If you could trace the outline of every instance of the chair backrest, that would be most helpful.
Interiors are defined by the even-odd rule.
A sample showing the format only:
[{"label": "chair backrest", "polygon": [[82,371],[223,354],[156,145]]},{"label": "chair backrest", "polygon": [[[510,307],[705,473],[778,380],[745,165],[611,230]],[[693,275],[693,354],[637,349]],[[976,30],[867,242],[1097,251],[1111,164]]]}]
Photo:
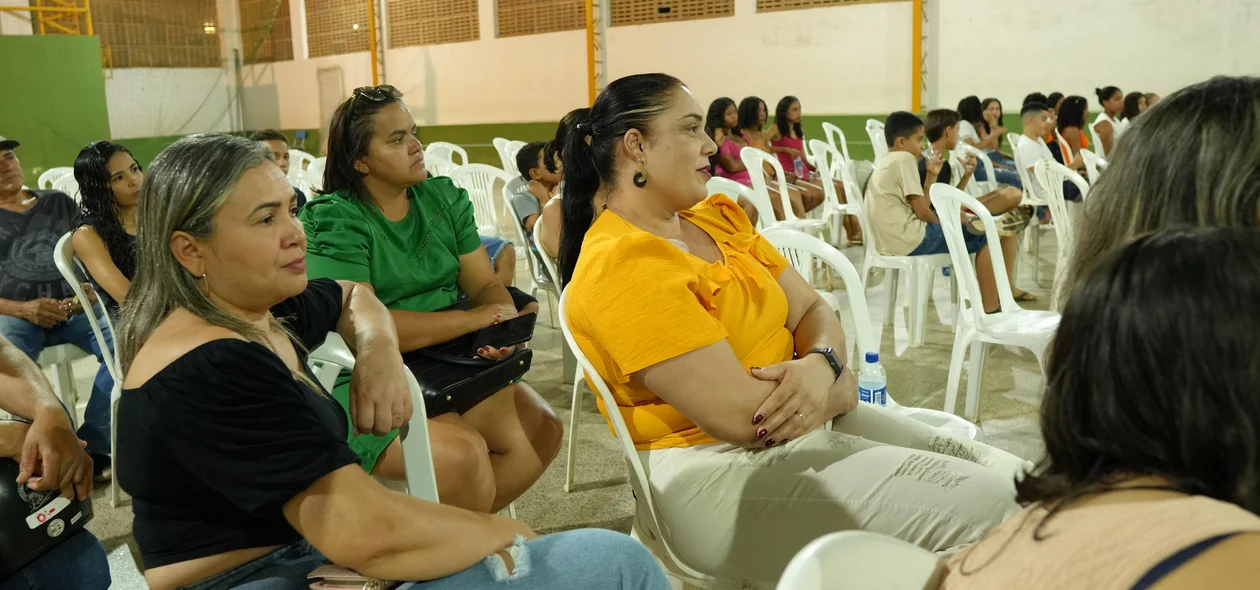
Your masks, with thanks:
[{"label": "chair backrest", "polygon": [[73,175],[73,167],[53,167],[42,173],[38,178],[36,186],[38,189],[47,190],[53,188],[53,183],[57,180],[67,175]]},{"label": "chair backrest", "polygon": [[[1096,127],[1104,120],[1102,119],[1097,119],[1089,125],[1092,145],[1094,145],[1096,149],[1096,154],[1101,158],[1106,158],[1106,153],[1105,148]],[[1113,138],[1114,136],[1114,124],[1113,126]]]},{"label": "chair backrest", "polygon": [[[308,183],[313,191],[317,191],[322,190],[324,173],[326,165],[326,157],[319,157],[314,160],[307,169],[306,174]],[[314,196],[309,193],[308,196]]]},{"label": "chair backrest", "polygon": [[738,197],[743,197],[751,202],[758,214],[756,226],[759,230],[775,223],[775,214],[768,196],[764,196],[756,192],[751,188],[731,179],[719,177],[712,177],[706,184],[709,196],[716,194],[724,194],[736,201]]},{"label": "chair backrest", "polygon": [[1053,225],[1058,243],[1054,281],[1052,288],[1051,309],[1058,310],[1062,284],[1066,276],[1066,270],[1071,260],[1075,243],[1074,225],[1064,196],[1064,182],[1072,182],[1080,192],[1082,202],[1088,197],[1089,185],[1080,175],[1073,170],[1054,161],[1044,160],[1037,163],[1034,168],[1034,174],[1049,197],[1048,202],[1055,221]]},{"label": "chair backrest", "polygon": [[821,260],[840,276],[848,296],[856,334],[856,344],[858,352],[850,362],[856,372],[864,361],[864,352],[877,352],[879,346],[868,309],[861,277],[853,265],[843,253],[821,239],[788,227],[776,227],[765,230],[762,235],[789,260],[802,276],[808,276],[810,270],[804,267],[813,259]]},{"label": "chair backrest", "polygon": [[506,148],[510,142],[508,139],[500,137],[496,137],[491,141],[500,159],[503,169],[507,170],[511,164],[508,160],[506,152]]},{"label": "chair backrest", "polygon": [[[820,177],[824,193],[824,216],[831,211],[838,211],[843,212],[847,210],[846,205],[840,203],[835,187],[835,183],[827,180],[836,180],[839,173],[831,171],[833,167],[843,167],[848,165],[846,159],[834,148],[826,142],[817,139],[808,141],[815,154],[815,166]],[[842,176],[838,180],[843,180]]]},{"label": "chair backrest", "polygon": [[[792,209],[786,177],[781,164],[776,156],[756,148],[750,146],[742,148],[740,154],[742,162],[749,171],[763,170],[764,166],[769,166],[778,185],[778,191],[781,201],[785,220],[793,221],[798,219]],[[770,197],[766,175],[753,172],[751,176],[753,192],[760,195],[768,201]],[[767,223],[771,225],[776,218],[772,216]]]},{"label": "chair backrest", "polygon": [[541,216],[535,225],[532,237],[533,243],[539,255],[539,259],[546,271],[552,278],[558,294],[561,288],[561,278],[558,271],[557,261],[550,256],[543,247],[541,236],[542,236],[543,219]]},{"label": "chair backrest", "polygon": [[63,235],[55,246],[53,256],[56,267],[83,306],[95,339],[101,351],[101,356],[109,373],[116,383],[121,383],[123,378],[116,349],[107,346],[97,317],[103,317],[111,334],[115,334],[112,321],[105,309],[103,301],[98,296],[96,304],[92,304],[84,288],[84,284],[93,289],[87,272],[76,256],[72,238],[74,232],[70,231]]},{"label": "chair backrest", "polygon": [[1070,144],[1064,139],[1057,127],[1053,131],[1053,132],[1060,149],[1061,154],[1065,163],[1071,163],[1073,160]]},{"label": "chair backrest", "polygon": [[459,166],[454,163],[450,160],[434,153],[433,155],[426,155],[425,164],[426,170],[435,177],[441,176],[445,176],[449,177]]},{"label": "chair backrest", "polygon": [[953,265],[953,273],[959,285],[959,314],[972,313],[975,325],[981,327],[986,326],[986,317],[975,268],[966,247],[961,211],[964,207],[980,217],[983,222],[998,291],[1001,310],[1007,312],[1021,309],[1014,299],[1006,271],[997,227],[990,212],[973,197],[948,185],[936,183],[930,189],[932,203],[941,221],[941,225]]},{"label": "chair backrest", "polygon": [[845,134],[839,127],[829,122],[823,122],[822,125],[828,144],[842,154],[845,162],[850,161],[850,157]]},{"label": "chair backrest", "polygon": [[1082,149],[1080,153],[1081,157],[1085,164],[1088,176],[1088,180],[1091,184],[1096,183],[1101,173],[1107,166],[1107,161],[1088,149]]},{"label": "chair backrest", "polygon": [[883,122],[873,119],[866,120],[866,130],[871,142],[875,155],[876,163],[881,158],[888,153],[888,149]]},{"label": "chair backrest", "polygon": [[967,192],[975,196],[982,196],[996,189],[997,185],[992,161],[988,154],[981,150],[964,142],[959,141],[956,148],[961,157],[971,153],[976,158],[977,166],[982,166],[986,173],[987,181],[978,181],[973,177],[968,184]]},{"label": "chair backrest", "polygon": [[[433,155],[437,155],[460,166],[468,164],[468,156],[466,150],[460,146],[452,143],[439,141],[430,143],[424,149],[426,157]],[[460,156],[457,162],[454,157],[455,153]]]},{"label": "chair backrest", "polygon": [[947,573],[946,565],[931,552],[901,540],[876,533],[856,530],[831,533],[813,541],[796,554],[784,571],[777,586],[777,590],[922,590],[937,587]]},{"label": "chair backrest", "polygon": [[[408,432],[401,442],[408,490],[408,494],[419,499],[436,503],[439,499],[428,431],[428,423],[422,390],[410,370],[404,369],[413,404],[413,416],[408,425]],[[341,369],[353,371],[355,358],[342,338],[335,332],[330,332],[322,345],[308,355],[308,361],[319,382],[330,393]]]},{"label": "chair backrest", "polygon": [[70,196],[77,203],[81,201],[80,188],[78,183],[72,174],[67,174],[56,179],[51,186],[52,190],[60,191]]},{"label": "chair backrest", "polygon": [[500,232],[498,225],[497,209],[494,202],[494,187],[496,180],[507,184],[514,178],[503,170],[489,165],[475,163],[459,167],[450,173],[450,177],[455,184],[467,191],[474,205],[475,220],[480,234],[488,236],[498,236]]},{"label": "chair backrest", "polygon": [[[1019,134],[1009,133],[1007,137],[1011,144],[1018,175],[1024,188],[1023,193],[1024,201],[1037,205],[1045,205],[1044,199],[1040,195],[1038,190],[1034,190],[1035,184],[1035,179],[1031,178],[1028,171],[1031,164],[1025,162],[1018,145],[1023,141],[1034,141]],[[1038,137],[1037,141],[1044,147],[1044,139]]]},{"label": "chair backrest", "polygon": [[585,374],[587,382],[603,402],[608,417],[625,458],[631,469],[630,478],[632,487],[639,502],[647,508],[648,514],[647,524],[653,527],[651,533],[661,539],[668,556],[688,574],[697,579],[703,579],[708,577],[695,570],[680,558],[673,549],[673,545],[660,518],[646,473],[617,403],[606,383],[595,369],[575,340],[568,322],[567,309],[567,293],[562,293],[558,305],[559,324],[566,342],[576,358],[578,365]]},{"label": "chair backrest", "polygon": [[[517,236],[516,242],[521,244],[526,252],[526,259],[531,276],[537,285],[548,285],[553,283],[551,276],[546,274],[546,268],[541,259],[541,254],[531,247],[531,237],[515,207],[513,196],[522,191],[527,190],[528,184],[522,177],[518,176],[505,184],[503,190],[503,200],[513,221]],[[536,220],[535,229],[539,228]]]},{"label": "chair backrest", "polygon": [[289,150],[290,160],[289,176],[292,178],[299,173],[306,171],[311,163],[317,158],[311,154],[302,150],[292,148]]},{"label": "chair backrest", "polygon": [[507,145],[505,149],[506,163],[503,169],[514,175],[519,176],[521,172],[516,162],[518,153],[527,145],[527,142],[515,140],[511,140]]}]

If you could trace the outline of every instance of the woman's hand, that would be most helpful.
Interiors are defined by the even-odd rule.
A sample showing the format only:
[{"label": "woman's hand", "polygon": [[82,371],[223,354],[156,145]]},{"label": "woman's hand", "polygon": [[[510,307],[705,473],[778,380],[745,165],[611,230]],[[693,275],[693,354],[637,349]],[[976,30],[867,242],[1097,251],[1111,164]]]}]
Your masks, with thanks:
[{"label": "woman's hand", "polygon": [[756,411],[753,422],[756,432],[756,441],[763,441],[766,447],[780,445],[814,430],[832,417],[829,411],[829,392],[836,379],[833,369],[822,356],[810,354],[804,358],[788,361],[763,368],[755,368],[750,372],[756,378],[767,381],[777,381],[778,385]]},{"label": "woman's hand", "polygon": [[999,137],[1003,137],[1007,133],[1007,129],[1002,126],[995,125],[991,127],[991,129],[993,134],[997,134]]},{"label": "woman's hand", "polygon": [[507,347],[499,347],[485,346],[478,350],[478,356],[490,360],[500,360],[512,354],[515,350],[515,346]]},{"label": "woman's hand", "polygon": [[22,439],[20,469],[17,483],[26,483],[32,490],[45,491],[60,489],[67,496],[74,497],[75,490],[79,499],[87,498],[93,491],[93,459],[84,451],[85,443],[79,440],[65,411],[59,406],[38,413]]},{"label": "woman's hand", "polygon": [[518,313],[513,305],[494,303],[479,306],[470,311],[478,317],[482,326],[486,327],[506,321],[517,317]]},{"label": "woman's hand", "polygon": [[354,367],[350,387],[350,407],[355,435],[370,433],[382,436],[410,421],[414,412],[409,385],[404,372],[408,370],[403,364],[401,354],[396,350],[361,350]]}]

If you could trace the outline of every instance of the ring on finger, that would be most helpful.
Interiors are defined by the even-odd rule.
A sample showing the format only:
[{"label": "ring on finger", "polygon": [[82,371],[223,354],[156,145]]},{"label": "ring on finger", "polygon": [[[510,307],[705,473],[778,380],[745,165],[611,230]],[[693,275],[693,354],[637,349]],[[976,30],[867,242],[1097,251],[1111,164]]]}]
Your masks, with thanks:
[{"label": "ring on finger", "polygon": [[806,419],[806,416],[802,413],[800,412],[796,412],[795,416],[801,420],[803,423]]}]

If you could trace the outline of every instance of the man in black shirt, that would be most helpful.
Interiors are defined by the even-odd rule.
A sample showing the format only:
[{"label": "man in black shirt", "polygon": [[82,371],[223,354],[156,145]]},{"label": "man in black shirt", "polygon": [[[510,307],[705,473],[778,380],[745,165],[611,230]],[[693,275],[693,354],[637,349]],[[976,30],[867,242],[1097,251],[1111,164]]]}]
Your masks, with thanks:
[{"label": "man in black shirt", "polygon": [[[61,237],[75,227],[79,207],[70,197],[60,191],[36,191],[23,188],[24,175],[14,150],[20,143],[0,136],[0,333],[33,360],[37,359],[45,347],[67,343],[94,354],[101,363],[94,381],[83,423],[77,434],[87,443],[87,450],[93,457],[99,481],[108,480],[110,472],[110,398],[114,382],[104,361],[81,302],[77,301],[71,288],[64,280],[54,262],[54,248]],[[100,315],[102,334],[112,353],[112,335]]]}]

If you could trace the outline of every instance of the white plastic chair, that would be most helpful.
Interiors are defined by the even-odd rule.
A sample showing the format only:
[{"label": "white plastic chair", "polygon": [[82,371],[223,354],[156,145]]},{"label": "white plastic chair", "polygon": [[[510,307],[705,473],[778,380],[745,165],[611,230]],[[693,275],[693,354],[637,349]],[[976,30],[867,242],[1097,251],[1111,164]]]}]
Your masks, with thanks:
[{"label": "white plastic chair", "polygon": [[[685,562],[678,556],[671,539],[661,532],[669,530],[662,523],[645,470],[615,399],[610,390],[576,342],[569,327],[566,309],[566,293],[561,293],[558,309],[560,327],[566,342],[578,360],[578,374],[585,373],[589,385],[603,401],[608,411],[608,416],[629,468],[629,479],[636,498],[636,516],[632,522],[632,535],[641,540],[646,539],[652,543],[645,543],[657,556],[671,573],[685,582],[705,588],[712,588],[715,582],[714,578],[697,570]],[[581,397],[575,395],[573,413],[580,412]],[[638,511],[642,508],[647,508],[646,518],[639,518]],[[640,529],[641,522],[649,526],[648,530]],[[574,379],[576,388],[581,379]],[[574,431],[569,433],[572,441]]]},{"label": "white plastic chair", "polygon": [[1081,195],[1081,203],[1088,197],[1089,185],[1077,172],[1053,161],[1043,160],[1034,165],[1034,174],[1045,191],[1050,197],[1049,202],[1052,213],[1055,218],[1054,228],[1058,242],[1057,257],[1051,300],[1051,309],[1059,310],[1060,289],[1075,246],[1073,223],[1064,194],[1063,182],[1069,181],[1076,185]]},{"label": "white plastic chair", "polygon": [[501,137],[497,137],[492,140],[492,142],[504,170],[509,170],[511,167],[511,163],[507,155],[507,148],[512,141]]},{"label": "white plastic chair", "polygon": [[758,216],[755,226],[759,231],[777,222],[768,194],[764,196],[755,192],[751,188],[731,179],[719,177],[712,177],[706,184],[709,197],[715,194],[724,194],[736,201],[738,196],[748,200],[753,204]]},{"label": "white plastic chair", "polygon": [[513,177],[509,173],[490,165],[474,163],[458,167],[449,174],[454,184],[467,191],[474,205],[474,212],[479,234],[496,237],[501,235],[498,223],[498,213],[493,195],[495,182],[510,183]]},{"label": "white plastic chair", "polygon": [[[899,275],[903,272],[907,274],[909,315],[907,324],[910,338],[910,346],[915,347],[923,344],[928,302],[936,269],[953,265],[948,253],[913,256],[893,256],[879,253],[877,247],[878,238],[865,212],[865,205],[862,198],[849,199],[848,212],[857,216],[864,240],[864,260],[861,274],[864,286],[870,288],[869,279],[872,268],[885,268],[885,283],[888,289],[884,324],[891,325],[898,306],[897,302]],[[850,173],[845,172],[846,194],[861,195]],[[956,282],[955,269],[950,268],[950,283]],[[951,292],[955,289],[951,284]]]},{"label": "white plastic chair", "polygon": [[[1018,148],[1021,141],[1033,141],[1021,135],[1013,133],[1008,133],[1008,140],[1012,145],[1012,149],[1017,170],[1023,187],[1021,204],[1037,207],[1049,207],[1048,202],[1033,188],[1039,185],[1036,180],[1029,175],[1028,168],[1032,165],[1024,161]],[[1033,282],[1039,282],[1040,255],[1040,229],[1052,229],[1058,219],[1054,219],[1048,224],[1041,224],[1035,219],[1024,229],[1025,239],[1025,252],[1032,250],[1033,256],[1031,272]],[[1036,141],[1045,153],[1047,159],[1053,160],[1043,138],[1037,138]],[[1018,277],[1018,252],[1010,254],[1016,257],[1016,274]]]},{"label": "white plastic chair", "polygon": [[875,157],[875,162],[878,163],[879,159],[888,153],[888,148],[884,128],[884,123],[873,119],[866,120],[866,130],[874,151]]},{"label": "white plastic chair", "polygon": [[529,291],[532,297],[538,298],[539,293],[544,293],[550,314],[552,328],[556,327],[555,321],[554,304],[559,295],[559,291],[551,275],[547,275],[547,270],[542,260],[541,250],[536,253],[534,248],[530,246],[531,238],[515,208],[512,197],[519,192],[526,189],[527,184],[523,178],[518,176],[505,184],[502,195],[517,234],[517,241],[526,253],[526,259],[530,273],[530,284]]},{"label": "white plastic chair", "polygon": [[843,155],[845,163],[851,161],[848,148],[845,134],[839,127],[829,122],[823,122],[822,126],[827,142],[832,149],[836,150]]},{"label": "white plastic chair", "polygon": [[[105,324],[111,334],[115,334],[112,321],[99,298],[96,304],[91,303],[81,284],[89,278],[86,270],[76,256],[72,241],[73,231],[61,236],[54,249],[54,261],[59,271],[83,306],[95,339],[101,351],[101,356],[114,384],[111,392],[110,413],[110,454],[116,477],[117,463],[117,415],[123,378],[116,349],[107,345],[97,315],[104,318]],[[57,366],[59,387],[66,392],[65,377],[70,379],[69,391],[74,392],[73,377],[69,370],[69,361]],[[120,486],[115,483],[110,490],[111,505],[116,508],[120,501]],[[69,347],[80,354],[76,358],[90,356],[89,351],[84,351],[72,345],[66,344],[51,348]],[[72,415],[75,411],[76,400],[72,398],[66,401]],[[39,359],[43,361],[50,349],[46,349]],[[63,370],[68,374],[63,376]]]},{"label": "white plastic chair", "polygon": [[38,178],[36,186],[40,189],[45,190],[53,188],[54,182],[63,177],[68,175],[73,176],[73,167],[53,167],[42,173]]},{"label": "white plastic chair", "polygon": [[506,160],[504,169],[515,176],[520,176],[521,172],[518,168],[516,161],[517,156],[520,150],[526,146],[527,142],[515,140],[509,141],[505,149]]},{"label": "white plastic chair", "polygon": [[[413,416],[408,426],[408,433],[401,443],[405,467],[407,491],[410,495],[419,499],[437,503],[439,499],[428,431],[428,426],[423,395],[417,382],[409,370],[404,370],[411,394],[413,406]],[[330,393],[341,370],[354,370],[355,358],[339,334],[331,331],[323,344],[307,356],[316,379]]]},{"label": "white plastic chair", "polygon": [[[766,227],[785,226],[813,235],[818,235],[827,224],[822,219],[798,218],[792,208],[785,174],[778,158],[770,153],[751,147],[744,147],[740,153],[741,160],[749,171],[760,171],[766,165],[771,166],[778,189],[784,214],[784,221],[777,221],[771,209],[771,215],[767,220]],[[769,201],[769,186],[765,174],[751,173],[752,191]],[[760,217],[762,212],[758,209]]]},{"label": "white plastic chair", "polygon": [[[960,300],[944,408],[946,412],[954,413],[964,357],[970,347],[971,359],[968,369],[968,388],[964,416],[974,422],[978,413],[979,390],[982,379],[985,343],[1023,347],[1032,350],[1044,375],[1043,356],[1054,335],[1060,320],[1059,312],[1025,310],[1015,302],[1006,274],[1002,249],[993,216],[974,198],[949,186],[938,184],[931,188],[931,199],[941,220],[944,233],[957,272],[950,275],[960,278]],[[985,314],[974,266],[966,250],[961,214],[961,207],[965,207],[983,220],[1000,301],[1000,312],[993,314]]]},{"label": "white plastic chair", "polygon": [[992,161],[987,153],[961,141],[956,145],[956,150],[961,157],[971,153],[976,158],[977,166],[984,169],[988,180],[982,181],[978,180],[973,176],[967,187],[967,192],[973,196],[982,196],[997,189],[998,185],[996,180]]},{"label": "white plastic chair", "polygon": [[76,204],[80,202],[81,198],[79,185],[72,174],[68,174],[60,177],[54,181],[51,188],[54,190],[60,191],[72,197]]},{"label": "white plastic chair", "polygon": [[301,183],[309,188],[305,173],[310,165],[314,162],[315,156],[302,150],[290,148],[289,152],[290,162],[288,177],[292,185],[297,186]]},{"label": "white plastic chair", "polygon": [[433,177],[445,176],[449,177],[459,167],[450,160],[435,154],[431,156],[426,155],[425,164],[426,171],[430,173]]},{"label": "white plastic chair", "polygon": [[840,531],[818,538],[799,551],[789,563],[776,586],[777,590],[923,590],[937,587],[948,571],[944,563],[931,552],[901,540],[876,533],[863,531]]},{"label": "white plastic chair", "polygon": [[[1104,119],[1097,119],[1089,125],[1092,145],[1094,145],[1096,149],[1096,153],[1099,158],[1106,158],[1105,148],[1098,131],[1097,130],[1097,125],[1101,123]],[[1114,123],[1113,125],[1113,138],[1114,136]]]},{"label": "white plastic chair", "polygon": [[[853,354],[852,349],[846,352],[848,364],[856,374],[864,363],[865,352],[878,352],[879,344],[871,323],[862,281],[853,265],[839,250],[817,238],[789,228],[772,228],[763,232],[763,236],[790,261],[799,273],[807,260],[818,259],[841,278],[849,300],[855,335],[845,339],[851,347],[856,345],[857,354]],[[975,425],[960,417],[937,410],[902,406],[888,395],[888,407],[911,418],[947,432],[957,438],[976,439],[980,431]],[[819,294],[838,315],[842,312],[838,299],[832,293],[819,290]]]},{"label": "white plastic chair", "polygon": [[[428,144],[424,151],[426,158],[436,155],[457,165],[462,166],[469,163],[468,156],[466,150],[460,146],[452,143],[439,141]],[[461,157],[457,161],[454,157],[455,153]]]},{"label": "white plastic chair", "polygon": [[[319,157],[314,160],[306,170],[307,183],[313,191],[317,191],[322,190],[326,163],[326,157]],[[313,194],[308,193],[308,197],[313,197]]]},{"label": "white plastic chair", "polygon": [[1092,184],[1096,183],[1102,171],[1108,166],[1108,161],[1087,149],[1082,149],[1080,153],[1085,164],[1088,176],[1088,182]]},{"label": "white plastic chair", "polygon": [[[822,209],[821,219],[826,223],[829,230],[832,244],[841,244],[843,232],[843,216],[849,213],[848,205],[840,202],[835,187],[835,180],[843,181],[843,172],[838,170],[832,171],[837,167],[848,167],[848,161],[834,148],[829,144],[820,140],[809,140],[816,156],[814,165],[819,174],[824,193],[824,201]],[[860,198],[860,196],[850,196],[846,187],[846,199]]]}]

